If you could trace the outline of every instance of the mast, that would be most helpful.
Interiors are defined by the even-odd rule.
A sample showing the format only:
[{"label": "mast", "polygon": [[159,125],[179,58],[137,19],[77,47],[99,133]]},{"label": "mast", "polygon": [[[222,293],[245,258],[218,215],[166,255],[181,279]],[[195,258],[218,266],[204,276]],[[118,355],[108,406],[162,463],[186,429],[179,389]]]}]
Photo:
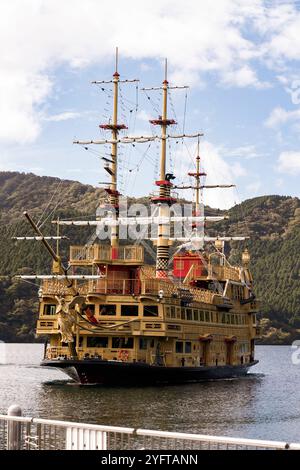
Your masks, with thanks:
[{"label": "mast", "polygon": [[160,180],[164,180],[165,179],[166,169],[166,140],[167,118],[167,94],[168,90],[167,71],[167,59],[165,59],[165,78],[162,85],[163,96],[162,107],[162,112],[161,133],[162,141],[161,148],[161,152],[160,173]]},{"label": "mast", "polygon": [[[206,173],[200,171],[200,140],[198,136],[197,148],[196,165],[196,173],[188,173],[188,175],[195,178],[195,206],[194,215],[195,217],[204,216],[204,209],[203,202],[200,201],[201,181],[201,177],[206,175]],[[204,237],[204,222],[200,224],[196,222],[195,224],[192,224],[192,228],[195,233],[196,237],[200,235],[200,237]],[[203,249],[204,243],[205,242],[201,242],[200,248]],[[200,226],[202,228],[199,230]]]},{"label": "mast", "polygon": [[199,136],[198,138],[197,148],[196,167],[196,181],[195,200],[195,216],[200,215],[200,157],[199,152],[200,154],[199,143]]},{"label": "mast", "polygon": [[[177,123],[173,120],[168,119],[167,114],[168,85],[167,74],[167,59],[165,59],[165,76],[162,85],[162,114],[158,120],[151,120],[150,123],[152,124],[161,126],[161,148],[160,171],[160,179],[154,183],[159,187],[159,196],[152,198],[152,201],[159,204],[159,217],[170,218],[170,205],[175,201],[171,196],[170,191],[172,186],[171,179],[174,179],[174,175],[166,173],[166,153],[167,127]],[[157,250],[156,259],[156,278],[164,278],[168,277],[169,253],[169,247],[172,242],[170,240],[170,223],[159,223],[158,228]]]},{"label": "mast", "polygon": [[[124,140],[119,138],[119,131],[122,130],[127,129],[127,125],[118,123],[118,105],[119,83],[129,83],[140,81],[135,79],[129,80],[120,80],[120,76],[118,72],[118,47],[116,47],[115,64],[115,71],[111,80],[107,81],[93,81],[92,84],[104,84],[113,83],[113,105],[112,122],[106,123],[99,126],[101,129],[111,131],[111,140],[105,139],[101,141],[89,141],[84,143],[83,141],[74,141],[74,143],[87,145],[88,144],[111,144],[111,159],[105,158],[104,159],[107,163],[104,168],[110,176],[110,180],[109,187],[105,188],[105,190],[109,196],[110,205],[113,210],[112,221],[117,222],[119,217],[119,194],[117,185],[118,157],[118,143]],[[118,257],[117,252],[119,244],[119,227],[117,223],[111,225],[111,236],[112,258]],[[128,141],[125,139],[124,143],[128,143]],[[129,141],[131,144],[131,139]]]},{"label": "mast", "polygon": [[[112,140],[111,149],[111,156],[112,160],[111,169],[111,181],[109,195],[110,193],[110,203],[114,209],[114,219],[118,219],[119,209],[119,194],[117,188],[117,170],[118,132],[118,102],[119,80],[120,76],[118,72],[118,47],[116,47],[116,61],[115,72],[113,75],[113,111],[111,131],[112,136]],[[111,227],[111,248],[117,248],[119,244],[119,229],[117,225],[113,226],[115,227]]]}]

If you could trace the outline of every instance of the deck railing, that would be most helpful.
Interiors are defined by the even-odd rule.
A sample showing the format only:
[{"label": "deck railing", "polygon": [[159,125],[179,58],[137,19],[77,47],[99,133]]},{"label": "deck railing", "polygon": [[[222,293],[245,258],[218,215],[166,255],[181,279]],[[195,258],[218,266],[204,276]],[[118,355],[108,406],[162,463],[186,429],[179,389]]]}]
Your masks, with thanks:
[{"label": "deck railing", "polygon": [[142,246],[135,245],[112,247],[109,245],[104,245],[96,244],[98,245],[84,246],[70,246],[70,262],[74,264],[88,264],[94,262],[99,262],[103,263],[114,262],[143,263],[144,259],[144,250]]},{"label": "deck railing", "polygon": [[240,281],[239,271],[238,268],[227,266],[220,266],[216,265],[208,264],[207,268],[208,270],[208,276],[214,278],[216,278],[220,280],[226,280],[228,279],[236,281]]},{"label": "deck railing", "polygon": [[[220,450],[253,450],[257,449],[280,450],[300,450],[300,443],[291,443],[283,441],[277,441],[248,439],[225,436],[215,436],[198,434],[174,432],[124,427],[110,426],[60,421],[18,416],[0,415],[0,450],[112,450]],[[14,407],[15,411],[21,412],[20,407]]]},{"label": "deck railing", "polygon": [[[182,290],[177,285],[170,281],[161,279],[117,279],[101,278],[103,279],[84,281],[74,281],[74,285],[80,294],[85,295],[95,293],[93,294],[114,295],[151,295],[167,297],[178,296],[182,296]],[[53,295],[66,294],[68,293],[68,289],[62,280],[44,280],[42,286],[43,295]],[[192,295],[194,301],[209,303],[212,303],[215,292],[204,289],[189,288],[188,290]]]}]

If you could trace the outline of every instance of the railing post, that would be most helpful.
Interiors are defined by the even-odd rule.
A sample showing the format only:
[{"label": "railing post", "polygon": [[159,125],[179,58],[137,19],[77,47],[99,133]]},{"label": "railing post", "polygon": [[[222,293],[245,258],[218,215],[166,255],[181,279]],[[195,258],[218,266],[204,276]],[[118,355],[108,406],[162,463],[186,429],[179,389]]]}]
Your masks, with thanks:
[{"label": "railing post", "polygon": [[[9,421],[8,419],[7,442],[7,449],[10,450],[20,450],[21,448],[21,423],[16,421]],[[22,416],[22,410],[20,406],[16,405],[11,405],[8,410],[8,416]]]}]

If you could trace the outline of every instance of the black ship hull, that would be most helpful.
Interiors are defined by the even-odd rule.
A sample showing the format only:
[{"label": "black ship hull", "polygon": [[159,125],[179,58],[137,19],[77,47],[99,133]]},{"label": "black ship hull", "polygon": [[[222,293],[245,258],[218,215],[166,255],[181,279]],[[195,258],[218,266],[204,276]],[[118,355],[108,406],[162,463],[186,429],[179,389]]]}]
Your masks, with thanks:
[{"label": "black ship hull", "polygon": [[223,379],[238,377],[246,375],[250,367],[258,363],[258,361],[254,361],[250,363],[238,365],[211,366],[191,367],[170,367],[154,365],[116,361],[92,360],[45,360],[40,364],[45,367],[58,368],[63,371],[74,380],[82,384],[88,384],[116,386],[140,386],[166,384],[172,384],[193,383],[210,380]]}]

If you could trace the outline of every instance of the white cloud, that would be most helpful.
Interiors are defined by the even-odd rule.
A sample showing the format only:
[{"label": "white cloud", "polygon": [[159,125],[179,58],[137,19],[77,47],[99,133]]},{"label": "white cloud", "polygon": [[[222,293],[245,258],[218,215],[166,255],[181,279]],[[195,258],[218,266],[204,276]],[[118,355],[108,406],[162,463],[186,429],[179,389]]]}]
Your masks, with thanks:
[{"label": "white cloud", "polygon": [[247,185],[246,188],[247,192],[249,193],[250,197],[252,197],[259,194],[262,186],[262,184],[260,180],[256,180]]},{"label": "white cloud", "polygon": [[[207,174],[206,181],[206,185],[229,184],[235,184],[237,178],[244,175],[244,170],[241,165],[231,166],[223,159],[220,153],[220,148],[216,147],[213,143],[207,141],[203,141],[200,148],[201,160],[201,168]],[[212,207],[227,209],[233,206],[236,202],[237,195],[235,188],[230,188],[226,189],[210,189],[204,190],[204,203]],[[195,147],[191,145],[187,148],[181,146],[175,157],[176,164],[175,166],[176,184],[181,182],[181,178],[184,180],[188,172],[195,171],[195,165],[194,161],[195,153]],[[191,193],[187,196],[185,193],[185,197],[193,198]]]},{"label": "white cloud", "polygon": [[231,164],[232,172],[232,173],[235,178],[238,177],[242,177],[247,175],[247,172],[245,168],[238,162],[237,162],[232,165]]},{"label": "white cloud", "polygon": [[138,111],[137,116],[138,119],[145,122],[149,123],[150,120],[153,119],[153,116],[152,116],[144,110],[142,109],[143,110]]},{"label": "white cloud", "polygon": [[64,112],[54,115],[45,117],[44,120],[49,121],[57,122],[64,121],[72,119],[75,119],[81,116],[81,113],[77,112]]},{"label": "white cloud", "polygon": [[262,156],[262,154],[258,153],[256,148],[255,145],[245,145],[243,146],[242,146],[230,149],[224,149],[224,153],[229,157],[241,157],[246,159],[250,159],[260,157]]},{"label": "white cloud", "polygon": [[268,45],[268,54],[272,60],[277,62],[281,61],[285,62],[287,59],[292,60],[300,60],[300,41],[299,37],[300,23],[300,15],[298,10],[297,12],[297,7],[291,4],[287,5],[277,6],[269,10],[265,19],[265,28],[264,32],[271,34],[271,39]]},{"label": "white cloud", "polygon": [[11,142],[17,141],[23,144],[34,141],[39,134],[41,127],[41,115],[39,107],[45,101],[51,90],[51,84],[48,77],[39,73],[34,74],[20,70],[6,70],[0,65],[1,69],[0,80],[0,140]]},{"label": "white cloud", "polygon": [[240,88],[245,87],[252,86],[259,89],[271,87],[269,83],[259,81],[259,80],[255,71],[247,65],[245,65],[239,69],[233,70],[224,71],[222,78],[223,83],[226,85],[235,86]]},{"label": "white cloud", "polygon": [[0,140],[24,142],[34,141],[40,132],[42,113],[41,107],[53,88],[56,68],[62,65],[79,68],[96,63],[111,61],[115,45],[119,45],[122,58],[142,60],[169,58],[171,77],[182,77],[187,82],[202,83],[205,72],[215,72],[229,84],[236,86],[260,86],[250,61],[259,56],[257,46],[244,36],[243,27],[247,21],[252,21],[264,11],[260,0],[254,0],[248,7],[243,0],[220,0],[216,2],[191,0],[182,7],[182,0],[154,0],[150,3],[133,0],[115,0],[113,13],[109,3],[97,0],[50,0],[12,0],[0,3],[0,67],[1,71],[0,92]]},{"label": "white cloud", "polygon": [[289,174],[294,175],[299,175],[300,173],[300,151],[285,151],[280,154],[278,160],[278,168],[277,166],[278,171]]},{"label": "white cloud", "polygon": [[300,109],[297,109],[293,111],[287,111],[281,107],[277,107],[272,110],[272,111],[270,115],[265,122],[266,127],[275,128],[279,126],[288,122],[296,121],[300,120]]},{"label": "white cloud", "polygon": [[[55,85],[56,69],[62,65],[79,69],[91,65],[111,61],[115,45],[119,45],[122,59],[142,60],[141,67],[145,73],[148,66],[147,59],[169,58],[170,76],[188,84],[203,85],[207,74],[213,72],[215,77],[227,86],[264,88],[268,85],[257,76],[256,62],[260,61],[265,66],[273,67],[284,66],[287,59],[300,60],[300,14],[292,4],[286,6],[276,3],[268,7],[263,0],[220,0],[213,2],[209,0],[190,0],[183,5],[182,0],[153,0],[149,2],[115,0],[113,12],[109,2],[94,0],[7,0],[0,3],[0,117],[1,121],[0,139],[15,142],[33,142],[40,132],[43,113],[41,108]],[[249,35],[248,31],[258,33]]]}]

